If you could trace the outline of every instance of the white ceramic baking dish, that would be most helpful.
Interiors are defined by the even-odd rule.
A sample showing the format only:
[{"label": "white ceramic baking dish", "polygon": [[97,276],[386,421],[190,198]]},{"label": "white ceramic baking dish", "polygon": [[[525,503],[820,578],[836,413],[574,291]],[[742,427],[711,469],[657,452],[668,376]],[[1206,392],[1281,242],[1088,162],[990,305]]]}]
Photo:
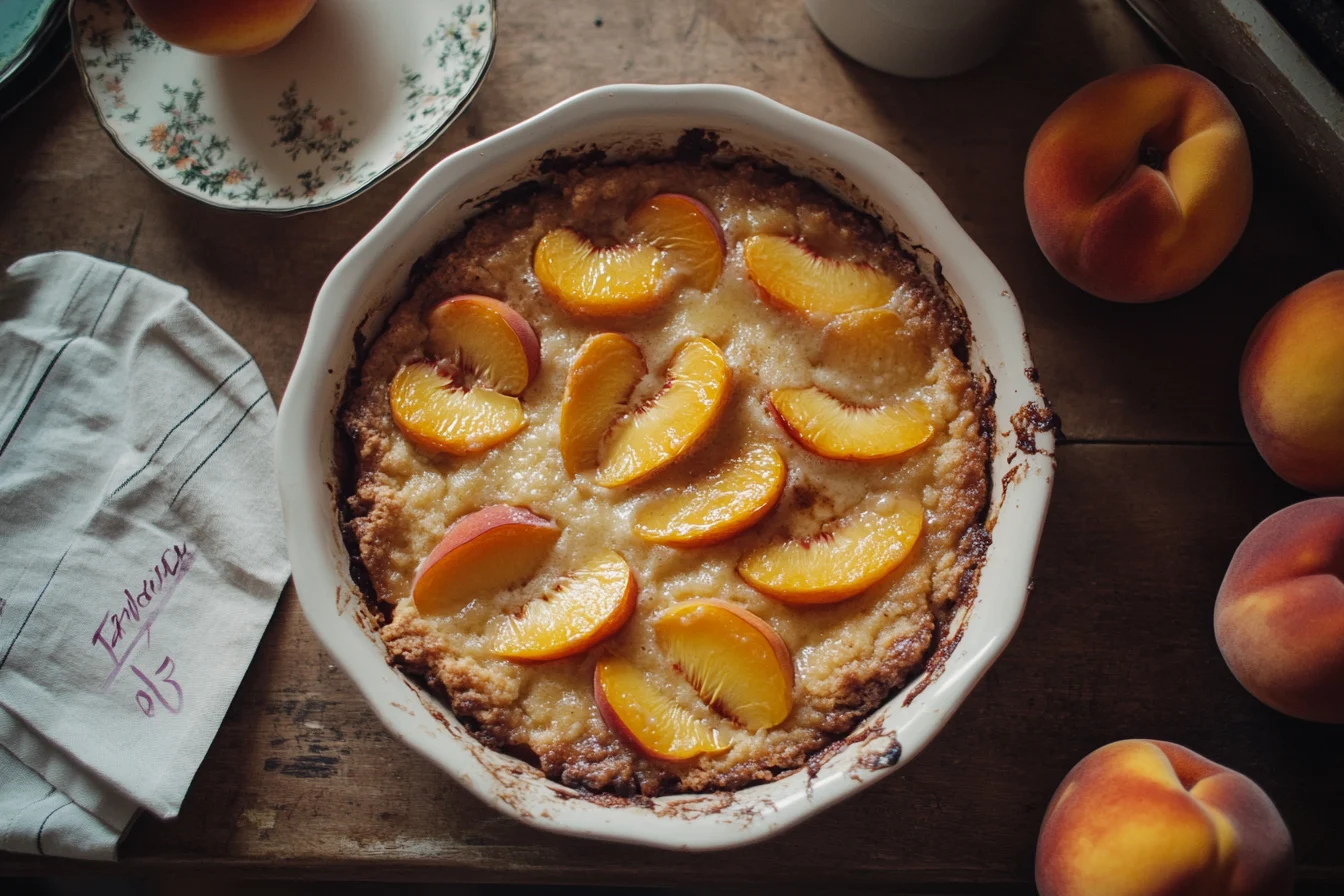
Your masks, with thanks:
[{"label": "white ceramic baking dish", "polygon": [[[1036,430],[1046,404],[1035,380],[1018,307],[1006,282],[932,191],[911,169],[876,144],[743,89],[716,85],[659,86],[615,85],[586,92],[437,163],[334,269],[317,297],[306,338],[279,412],[277,468],[294,579],[302,607],[315,632],[390,730],[488,804],[539,828],[575,835],[690,850],[735,847],[771,836],[880,780],[910,760],[929,743],[1007,644],[1020,621],[1054,476],[1053,432]],[[732,793],[664,797],[650,800],[591,799],[546,779],[533,766],[480,745],[433,695],[389,664],[351,577],[337,509],[336,416],[358,346],[377,335],[391,307],[404,296],[409,269],[433,244],[460,230],[482,201],[537,176],[555,156],[601,149],[610,160],[668,152],[690,129],[702,129],[725,145],[719,153],[759,156],[788,166],[902,233],[929,269],[937,258],[949,294],[964,307],[972,329],[971,364],[994,378],[996,425],[988,522],[992,535],[975,599],[959,611],[928,670],[885,703],[850,736],[808,767],[773,782]]]}]

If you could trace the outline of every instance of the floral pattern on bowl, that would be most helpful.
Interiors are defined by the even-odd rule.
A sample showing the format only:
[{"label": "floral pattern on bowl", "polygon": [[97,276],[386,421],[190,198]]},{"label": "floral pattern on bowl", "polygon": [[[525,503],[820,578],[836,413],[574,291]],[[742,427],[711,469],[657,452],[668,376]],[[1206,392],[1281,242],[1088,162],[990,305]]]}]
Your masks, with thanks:
[{"label": "floral pattern on bowl", "polygon": [[71,0],[70,17],[75,37],[75,59],[102,124],[125,154],[171,188],[216,207],[283,214],[315,210],[346,201],[381,180],[431,144],[467,105],[483,79],[495,46],[494,1],[398,0],[396,16],[369,0],[323,0],[289,37],[261,55],[239,58],[209,57],[168,44],[147,28],[122,0]]}]

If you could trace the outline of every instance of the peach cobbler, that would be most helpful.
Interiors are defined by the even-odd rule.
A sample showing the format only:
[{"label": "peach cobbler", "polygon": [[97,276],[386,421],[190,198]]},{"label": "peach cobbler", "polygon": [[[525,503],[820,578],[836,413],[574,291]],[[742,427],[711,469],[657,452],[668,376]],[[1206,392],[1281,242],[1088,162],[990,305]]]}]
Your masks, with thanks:
[{"label": "peach cobbler", "polygon": [[381,635],[394,662],[426,679],[484,743],[534,762],[551,778],[585,790],[640,795],[736,788],[785,774],[846,733],[921,668],[953,606],[973,585],[985,538],[979,522],[987,493],[987,383],[968,370],[964,321],[937,284],[882,227],[808,182],[764,166],[652,163],[580,167],[553,174],[495,204],[418,265],[411,290],[369,349],[341,416],[353,447],[354,484],[346,521],[382,615]]}]

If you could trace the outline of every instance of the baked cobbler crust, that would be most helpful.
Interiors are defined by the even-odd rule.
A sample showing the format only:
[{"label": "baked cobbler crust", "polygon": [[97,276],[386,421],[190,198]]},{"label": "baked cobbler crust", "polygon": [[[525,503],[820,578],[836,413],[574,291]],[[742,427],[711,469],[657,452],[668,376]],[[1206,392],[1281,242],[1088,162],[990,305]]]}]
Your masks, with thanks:
[{"label": "baked cobbler crust", "polygon": [[[979,525],[988,492],[987,384],[972,376],[964,360],[967,335],[960,315],[876,222],[843,205],[811,183],[747,162],[730,168],[672,162],[583,168],[551,176],[535,190],[483,213],[418,267],[424,275],[369,349],[341,416],[353,448],[356,483],[348,501],[348,529],[386,620],[380,631],[393,660],[441,693],[484,743],[536,762],[546,775],[577,788],[627,795],[730,789],[769,780],[805,764],[809,755],[845,735],[920,669],[942,624],[974,579],[986,536]],[[645,667],[687,708],[726,727],[662,658],[650,632],[652,618],[677,600],[707,595],[738,602],[768,622],[793,651],[796,677],[793,713],[775,729],[734,733],[730,750],[682,762],[652,760],[635,752],[603,724],[592,694],[594,663],[614,652]],[[558,405],[570,362],[584,337],[607,328],[623,332],[640,345],[655,375],[684,338],[705,335],[721,346],[734,371],[732,402],[711,439],[645,484],[606,490],[587,477],[566,475],[557,445]],[[403,363],[425,356],[427,309],[462,292],[497,297],[521,312],[542,339],[542,370],[524,394],[528,428],[507,442],[475,457],[432,456],[413,448],[393,423],[388,385]],[[531,252],[545,232],[566,225],[598,239],[621,240],[625,217],[638,202],[663,191],[694,195],[718,215],[728,243],[726,270],[710,294],[685,287],[663,307],[640,318],[596,325],[571,317],[542,295],[531,272]],[[901,364],[877,371],[865,357],[828,357],[816,322],[761,303],[742,270],[740,242],[756,232],[795,236],[830,257],[866,262],[903,281],[892,307],[903,323]],[[925,509],[925,529],[912,555],[890,576],[857,597],[832,605],[794,608],[756,592],[733,572],[742,552],[771,539],[810,534],[854,508],[889,496],[914,496]],[[409,593],[417,566],[456,518],[493,502],[521,505],[562,524],[564,535],[533,582],[439,618],[420,615]],[[491,656],[482,635],[491,616],[516,610],[546,582],[598,548],[618,550],[633,568],[641,590],[634,616],[618,635],[576,657],[525,665]],[[630,515],[643,501],[681,488],[746,445],[765,441],[786,456],[790,475],[781,502],[760,524],[722,544],[688,550],[649,545],[630,534]],[[827,460],[808,453],[782,433],[763,405],[770,388],[814,383],[859,404],[915,394],[933,411],[937,428],[932,441],[904,458],[873,463]]]}]

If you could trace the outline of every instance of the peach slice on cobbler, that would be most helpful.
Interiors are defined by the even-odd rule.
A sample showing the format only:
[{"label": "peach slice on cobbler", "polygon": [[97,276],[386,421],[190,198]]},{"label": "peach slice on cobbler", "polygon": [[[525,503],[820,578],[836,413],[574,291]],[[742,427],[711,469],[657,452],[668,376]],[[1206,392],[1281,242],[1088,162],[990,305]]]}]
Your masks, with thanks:
[{"label": "peach slice on cobbler", "polygon": [[634,389],[648,371],[640,349],[628,337],[615,333],[599,333],[587,339],[580,348],[571,366],[566,382],[561,404],[559,427],[560,448],[566,471],[571,475],[597,466],[601,441],[623,413]]},{"label": "peach slice on cobbler", "polygon": [[599,247],[573,229],[561,228],[549,232],[539,241],[534,254],[533,271],[543,291],[570,313],[587,317],[608,317],[629,315],[650,311],[662,303],[670,294],[675,282],[672,267],[661,251],[652,245],[636,243]]},{"label": "peach slice on cobbler", "polygon": [[850,516],[829,530],[814,536],[771,543],[755,548],[742,557],[737,566],[738,573],[748,584],[767,595],[789,604],[821,604],[838,602],[859,594],[899,567],[916,545],[923,526],[923,508],[912,499],[894,499],[891,507],[866,509]]},{"label": "peach slice on cobbler", "polygon": [[599,485],[611,488],[627,485],[645,478],[675,461],[691,450],[715,424],[726,406],[730,390],[731,372],[724,354],[714,342],[702,336],[685,341],[675,352],[669,364],[664,385],[656,395],[628,411],[613,427],[603,442],[596,479]]},{"label": "peach slice on cobbler", "polygon": [[626,221],[637,240],[652,245],[665,253],[677,271],[683,273],[691,286],[703,292],[713,289],[723,270],[727,244],[716,216],[700,201],[682,194],[665,193],[652,196],[633,211]]},{"label": "peach slice on cobbler", "polygon": [[932,361],[929,345],[923,334],[908,329],[899,314],[886,307],[846,313],[831,319],[823,329],[818,352],[814,356],[814,366],[841,373],[853,379],[904,386],[917,386],[925,383]]},{"label": "peach slice on cobbler", "polygon": [[682,547],[704,546],[722,542],[753,526],[775,506],[784,487],[788,468],[778,451],[767,445],[758,445],[723,464],[685,489],[651,501],[642,506],[635,515],[634,530],[639,537],[651,543]]},{"label": "peach slice on cobbler", "polygon": [[817,387],[775,389],[769,394],[768,405],[783,429],[796,441],[814,454],[833,459],[872,461],[897,457],[925,444],[934,434],[932,416],[927,406],[917,401],[869,407],[850,404]]},{"label": "peach slice on cobbler", "polygon": [[798,240],[778,235],[754,235],[743,242],[743,259],[748,275],[764,300],[788,309],[814,315],[833,315],[887,305],[894,296],[898,283],[885,273],[867,264],[822,257]]},{"label": "peach slice on cobbler", "polygon": [[794,668],[788,647],[768,623],[736,604],[714,599],[698,599],[676,604],[661,614],[654,624],[655,637],[663,650],[706,703],[751,731],[777,726],[791,713],[793,702]]},{"label": "peach slice on cobbler", "polygon": [[520,395],[539,372],[541,360],[540,343],[533,328],[519,313],[502,301],[479,295],[461,295],[440,302],[427,314],[428,346],[433,356],[454,367],[470,372],[481,385],[508,395]]},{"label": "peach slice on cobbler", "polygon": [[644,755],[655,759],[675,761],[687,760],[703,754],[724,752],[732,745],[718,732],[649,681],[642,669],[624,659],[609,657],[598,662],[594,675],[594,692],[596,705],[603,720],[610,729]]},{"label": "peach slice on cobbler", "polygon": [[888,307],[857,310],[840,315],[827,323],[822,334],[822,361],[848,361],[853,354],[866,357],[877,356],[890,363],[896,361],[893,350],[899,345],[902,332],[902,321],[900,316]]},{"label": "peach slice on cobbler", "polygon": [[619,317],[651,311],[669,298],[683,278],[696,288],[705,291],[712,289],[722,271],[726,245],[717,218],[702,202],[680,194],[659,194],[642,203],[627,219],[631,239],[603,247],[571,228],[554,229],[541,238],[533,255],[533,271],[542,290],[570,313],[589,318]]},{"label": "peach slice on cobbler", "polygon": [[427,348],[438,361],[422,360],[403,365],[390,384],[389,399],[393,420],[410,442],[425,451],[464,455],[480,452],[506,441],[522,429],[527,422],[518,396],[538,373],[540,366],[540,343],[531,325],[517,312],[499,300],[477,295],[460,295],[439,303],[426,316]]},{"label": "peach slice on cobbler", "polygon": [[464,455],[480,452],[506,441],[522,429],[527,421],[519,398],[499,392],[479,384],[466,385],[460,372],[428,360],[420,360],[403,365],[392,381],[389,391],[390,408],[394,422],[410,442],[425,451]]},{"label": "peach slice on cobbler", "polygon": [[462,516],[449,526],[441,541],[419,565],[412,587],[412,598],[421,614],[432,615],[452,612],[474,598],[498,592],[528,579],[541,564],[560,536],[560,527],[554,522],[521,507],[500,504],[488,506]]},{"label": "peach slice on cobbler", "polygon": [[622,556],[614,551],[604,551],[550,586],[542,596],[528,602],[518,614],[501,617],[493,626],[492,649],[495,655],[515,660],[536,661],[558,659],[579,653],[615,634],[626,624],[635,608],[638,590],[634,574]]}]

